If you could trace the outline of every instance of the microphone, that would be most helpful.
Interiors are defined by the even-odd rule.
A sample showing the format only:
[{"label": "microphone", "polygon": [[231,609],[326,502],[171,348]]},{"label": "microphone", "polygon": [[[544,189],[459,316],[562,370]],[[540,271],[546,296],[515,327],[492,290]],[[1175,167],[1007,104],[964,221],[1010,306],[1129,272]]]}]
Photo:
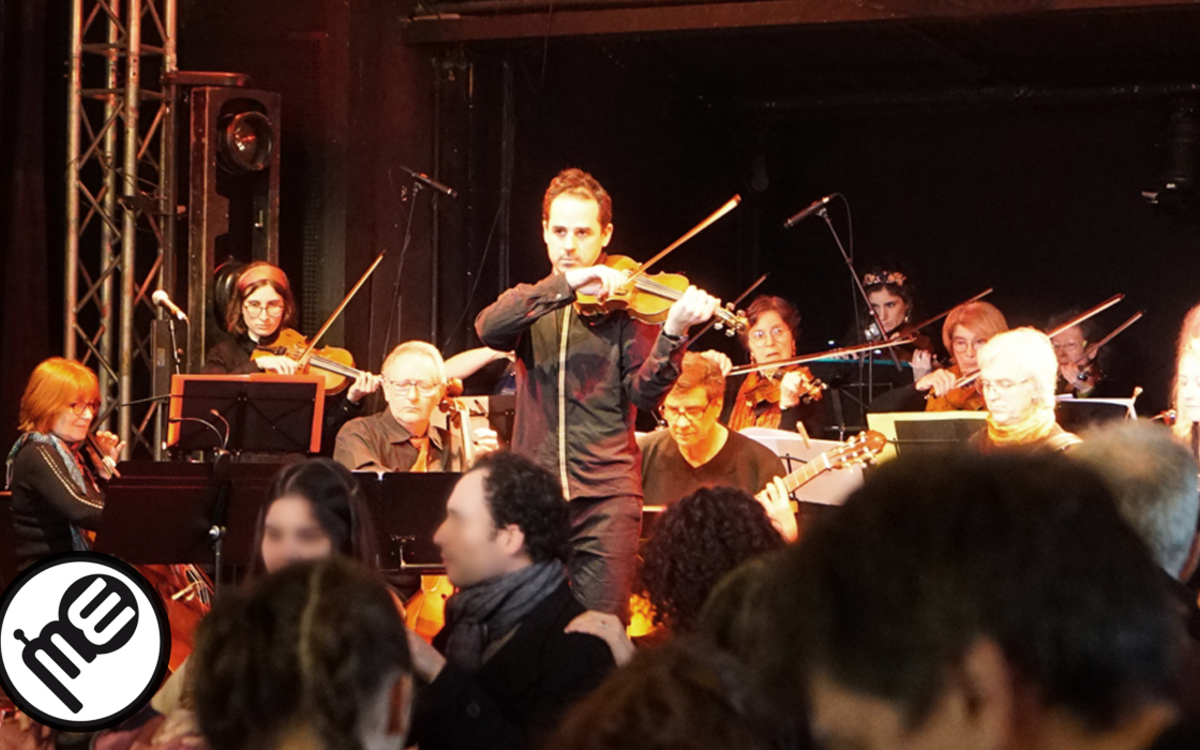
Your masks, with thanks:
[{"label": "microphone", "polygon": [[791,228],[816,213],[833,200],[837,193],[825,196],[792,216],[783,223],[784,228]]},{"label": "microphone", "polygon": [[165,290],[159,289],[152,294],[152,301],[159,306],[163,308],[171,315],[183,322],[188,322],[188,317],[185,312],[176,305],[170,298],[168,294]]},{"label": "microphone", "polygon": [[225,428],[225,433],[221,447],[223,451],[227,449],[227,444],[231,430],[228,420],[216,409],[210,409],[210,413],[221,421]]},{"label": "microphone", "polygon": [[400,165],[400,169],[408,174],[419,182],[424,184],[429,187],[450,197],[456,197],[458,193],[452,188],[431,178],[424,173],[420,173],[406,166]]},{"label": "microphone", "polygon": [[174,423],[198,423],[205,426],[217,436],[220,448],[216,450],[220,453],[225,452],[225,438],[213,423],[203,419],[192,417],[170,417],[167,422]]}]

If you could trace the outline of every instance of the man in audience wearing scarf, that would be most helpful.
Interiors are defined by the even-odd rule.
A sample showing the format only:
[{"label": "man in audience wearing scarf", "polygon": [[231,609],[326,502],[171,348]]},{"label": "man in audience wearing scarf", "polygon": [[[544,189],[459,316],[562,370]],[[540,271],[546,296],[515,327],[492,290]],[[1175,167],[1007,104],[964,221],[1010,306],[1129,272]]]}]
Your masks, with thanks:
[{"label": "man in audience wearing scarf", "polygon": [[563,632],[570,621],[585,610],[572,595],[565,568],[570,551],[568,512],[561,488],[550,473],[516,454],[503,452],[486,455],[461,479],[447,503],[447,517],[435,535],[450,581],[460,590],[447,601],[446,624],[431,647],[410,631],[409,640],[416,672],[424,684],[418,698],[412,740],[424,750],[537,747],[570,705],[596,687],[615,665],[609,647],[597,636]]}]

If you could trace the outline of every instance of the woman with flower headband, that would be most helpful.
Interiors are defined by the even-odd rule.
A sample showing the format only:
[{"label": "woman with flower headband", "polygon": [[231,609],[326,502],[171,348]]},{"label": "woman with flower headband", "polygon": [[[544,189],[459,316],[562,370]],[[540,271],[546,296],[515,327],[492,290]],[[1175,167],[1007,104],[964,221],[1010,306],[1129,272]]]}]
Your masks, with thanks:
[{"label": "woman with flower headband", "polygon": [[[914,336],[916,340],[911,344],[890,348],[891,355],[912,365],[913,381],[919,380],[933,369],[933,345],[928,337],[918,332],[914,327],[915,303],[911,285],[906,275],[897,271],[880,269],[866,273],[863,277],[863,285],[873,316],[866,328],[856,338],[861,342],[881,342],[895,338]],[[884,327],[881,334],[876,319]]]},{"label": "woman with flower headband", "polygon": [[[248,374],[270,372],[286,375],[295,374],[300,366],[297,361],[285,355],[254,356],[263,348],[271,346],[297,319],[297,310],[289,281],[282,269],[265,262],[254,262],[245,267],[237,278],[235,290],[225,311],[225,326],[234,338],[222,341],[209,350],[202,370],[203,374]],[[364,372],[345,392],[327,397],[321,453],[331,453],[334,438],[342,425],[361,411],[363,398],[380,387],[378,375]]]}]

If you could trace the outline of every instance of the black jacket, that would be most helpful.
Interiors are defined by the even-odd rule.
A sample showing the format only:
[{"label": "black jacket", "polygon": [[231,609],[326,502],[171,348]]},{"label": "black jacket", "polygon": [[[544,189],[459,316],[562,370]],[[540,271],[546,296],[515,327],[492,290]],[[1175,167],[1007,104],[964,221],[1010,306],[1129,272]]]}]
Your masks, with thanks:
[{"label": "black jacket", "polygon": [[[584,611],[565,582],[526,616],[508,641],[473,676],[448,662],[433,682],[418,692],[411,742],[424,750],[514,750],[539,747],[571,705],[598,686],[615,665],[611,652],[605,641],[590,635],[562,632],[569,622]],[[442,651],[450,633],[444,628],[433,642]]]},{"label": "black jacket", "polygon": [[[653,412],[678,378],[686,341],[661,334],[658,326],[642,323],[621,312],[583,318],[571,306],[576,298],[562,275],[552,275],[535,284],[521,284],[505,292],[476,318],[476,331],[485,345],[499,350],[516,352],[517,398],[512,447],[554,473],[561,480],[568,499],[641,496],[640,457],[634,437],[635,407]],[[565,347],[563,340],[563,319],[567,319]]]},{"label": "black jacket", "polygon": [[104,504],[104,492],[89,476],[85,475],[86,492],[81,491],[71,479],[61,456],[49,445],[28,441],[14,458],[12,473],[12,504],[16,559],[21,569],[46,556],[72,550],[71,525],[93,530],[97,529]]}]

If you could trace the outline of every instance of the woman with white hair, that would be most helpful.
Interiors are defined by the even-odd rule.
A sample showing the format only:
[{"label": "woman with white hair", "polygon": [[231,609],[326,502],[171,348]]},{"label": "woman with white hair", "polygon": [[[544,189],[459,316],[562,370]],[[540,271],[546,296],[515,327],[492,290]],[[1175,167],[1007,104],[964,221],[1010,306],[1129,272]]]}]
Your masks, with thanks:
[{"label": "woman with white hair", "polygon": [[1033,328],[1023,327],[993,336],[978,353],[979,383],[988,410],[987,429],[975,435],[971,442],[983,452],[1014,448],[1055,452],[1066,449],[1081,442],[1077,436],[1064,430],[1055,419],[1055,390],[1059,371],[1057,357],[1049,337]]}]

